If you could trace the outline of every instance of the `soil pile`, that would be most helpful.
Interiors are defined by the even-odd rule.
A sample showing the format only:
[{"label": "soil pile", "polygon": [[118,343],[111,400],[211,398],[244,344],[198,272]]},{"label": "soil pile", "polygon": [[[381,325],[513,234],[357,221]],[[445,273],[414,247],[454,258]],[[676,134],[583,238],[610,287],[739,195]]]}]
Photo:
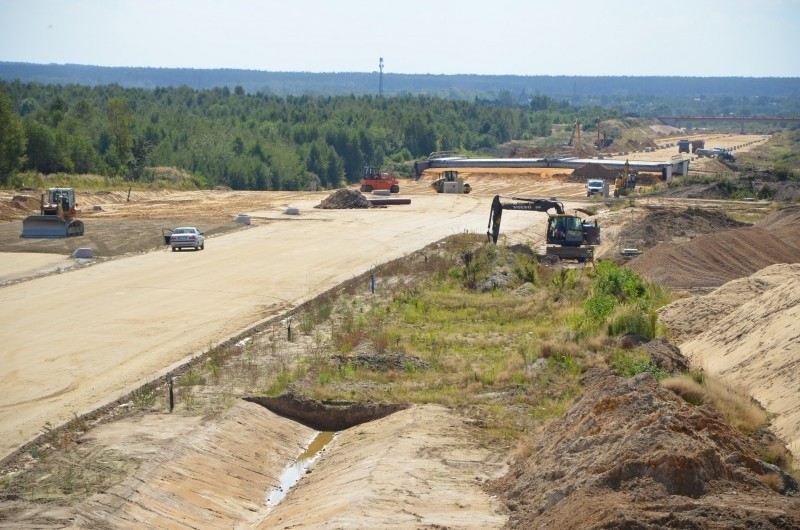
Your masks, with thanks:
[{"label": "soil pile", "polygon": [[[777,174],[771,170],[749,169],[728,180],[706,184],[701,182],[668,189],[654,193],[653,196],[677,198],[712,199],[726,199],[734,196],[773,200],[783,202],[792,202],[800,200],[800,182]],[[719,164],[721,169],[732,169],[732,166],[716,160],[707,162]]]},{"label": "soil pile", "polygon": [[800,207],[791,207],[772,214],[754,226],[700,235],[685,243],[662,243],[629,262],[628,266],[636,272],[672,290],[712,289],[732,280],[750,275],[759,270],[775,263],[800,263],[800,239],[796,236],[800,228]]},{"label": "soil pile", "polygon": [[27,195],[15,195],[6,201],[0,201],[0,221],[9,221],[23,218],[29,215],[40,213],[40,198]]},{"label": "soil pile", "polygon": [[748,226],[747,224],[730,218],[722,212],[690,207],[683,211],[663,210],[652,212],[639,222],[627,224],[620,232],[619,237],[623,240],[643,241],[644,248],[653,247],[659,243],[672,241],[677,237],[685,237],[692,238],[698,235],[714,233],[720,231]]},{"label": "soil pile", "polygon": [[591,178],[613,181],[621,171],[619,169],[613,168],[598,164],[587,164],[580,168],[576,168],[573,173],[573,175],[582,179],[586,179]]},{"label": "soil pile", "polygon": [[660,310],[660,319],[680,343],[681,350],[696,365],[748,389],[755,399],[770,412],[776,415],[772,424],[776,434],[785,440],[796,457],[800,456],[800,382],[797,376],[800,370],[800,263],[773,265],[749,277],[729,282],[707,295],[680,300]]},{"label": "soil pile", "polygon": [[314,208],[327,209],[344,209],[367,208],[371,208],[372,206],[368,199],[359,191],[350,189],[340,189],[325,199],[318,205]]},{"label": "soil pile", "polygon": [[766,477],[774,477],[770,483],[787,494],[796,494],[797,482],[777,468],[760,460],[751,442],[710,409],[689,404],[645,373],[627,380],[600,370],[592,370],[584,376],[587,388],[582,398],[564,417],[553,422],[533,440],[529,458],[517,462],[505,477],[491,484],[491,490],[505,498],[511,511],[509,528],[706,528],[731,529],[758,528],[771,529],[800,527],[800,502],[771,490]]}]

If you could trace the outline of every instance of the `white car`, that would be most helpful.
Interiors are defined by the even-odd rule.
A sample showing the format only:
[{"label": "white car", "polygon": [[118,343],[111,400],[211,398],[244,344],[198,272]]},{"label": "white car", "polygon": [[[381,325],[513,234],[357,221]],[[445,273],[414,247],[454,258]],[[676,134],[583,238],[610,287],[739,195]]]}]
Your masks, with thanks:
[{"label": "white car", "polygon": [[170,239],[170,244],[173,251],[180,250],[184,248],[193,248],[196,250],[204,250],[204,234],[194,227],[180,227],[173,230]]}]

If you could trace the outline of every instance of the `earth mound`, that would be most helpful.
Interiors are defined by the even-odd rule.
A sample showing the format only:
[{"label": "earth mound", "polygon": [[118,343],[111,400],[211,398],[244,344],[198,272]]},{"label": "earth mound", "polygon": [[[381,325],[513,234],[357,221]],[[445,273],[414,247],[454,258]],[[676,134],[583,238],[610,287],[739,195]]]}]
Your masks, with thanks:
[{"label": "earth mound", "polygon": [[747,227],[702,234],[685,243],[662,243],[629,262],[628,266],[637,273],[665,287],[675,290],[691,290],[714,289],[729,281],[748,276],[772,264],[800,262],[800,239],[796,236],[800,228],[800,207],[791,207],[774,213],[752,227]]},{"label": "earth mound", "polygon": [[[514,464],[506,476],[490,484],[490,490],[504,498],[511,512],[508,528],[560,528],[583,529],[616,528],[703,528],[734,529],[755,528],[772,529],[800,527],[800,503],[787,495],[796,495],[797,482],[777,467],[760,460],[750,440],[727,424],[719,414],[708,408],[691,405],[646,374],[624,379],[595,368],[583,376],[587,387],[583,396],[567,414],[549,425],[533,439],[529,457]],[[786,496],[770,489],[776,485]]]},{"label": "earth mound", "polygon": [[[708,183],[690,183],[655,192],[652,196],[676,198],[705,199],[717,200],[730,198],[736,196],[771,200],[783,202],[794,202],[800,200],[800,182],[781,175],[770,169],[746,169],[734,176],[723,181]],[[735,169],[734,165],[723,164],[729,169]],[[720,165],[720,169],[724,169],[722,162],[713,161]]]},{"label": "earth mound", "polygon": [[642,241],[645,248],[653,247],[659,243],[672,241],[677,237],[685,237],[692,238],[701,234],[709,234],[725,230],[749,226],[745,223],[732,219],[720,211],[690,207],[683,211],[661,210],[652,212],[639,222],[626,225],[619,233],[620,239]]},{"label": "earth mound", "polygon": [[371,208],[372,206],[368,199],[359,191],[350,189],[339,189],[314,208],[327,209],[346,209]]}]

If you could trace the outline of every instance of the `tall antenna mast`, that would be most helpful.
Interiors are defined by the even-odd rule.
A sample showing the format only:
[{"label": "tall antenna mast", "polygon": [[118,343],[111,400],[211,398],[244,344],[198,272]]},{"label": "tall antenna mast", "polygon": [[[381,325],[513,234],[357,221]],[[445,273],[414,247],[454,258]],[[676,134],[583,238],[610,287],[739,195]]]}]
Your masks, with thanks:
[{"label": "tall antenna mast", "polygon": [[379,81],[379,96],[382,97],[383,95],[383,68],[384,66],[383,59],[382,56],[379,60],[379,68],[380,72]]}]

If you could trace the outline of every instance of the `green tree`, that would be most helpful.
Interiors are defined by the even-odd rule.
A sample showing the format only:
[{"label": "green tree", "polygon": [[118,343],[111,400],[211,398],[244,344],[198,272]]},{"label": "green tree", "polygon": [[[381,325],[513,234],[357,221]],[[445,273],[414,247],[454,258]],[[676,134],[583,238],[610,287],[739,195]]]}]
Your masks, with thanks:
[{"label": "green tree", "polygon": [[133,143],[131,151],[132,155],[129,165],[129,173],[126,177],[127,180],[137,181],[141,179],[149,162],[149,157],[153,147],[146,137],[142,136],[133,139]]},{"label": "green tree", "polygon": [[131,158],[132,138],[130,130],[132,125],[134,116],[130,108],[128,100],[124,98],[113,98],[108,103],[108,109],[107,113],[108,121],[108,125],[112,138],[113,152],[114,158],[110,161],[118,170],[123,163]]},{"label": "green tree", "polygon": [[68,171],[73,167],[65,149],[67,143],[58,141],[55,131],[33,119],[25,119],[25,132],[27,139],[26,155],[27,159],[25,167],[46,174],[50,174],[62,171]]},{"label": "green tree", "polygon": [[20,169],[25,161],[25,151],[26,143],[24,133],[19,119],[13,112],[10,98],[2,91],[0,91],[0,185],[7,184],[9,177]]}]

